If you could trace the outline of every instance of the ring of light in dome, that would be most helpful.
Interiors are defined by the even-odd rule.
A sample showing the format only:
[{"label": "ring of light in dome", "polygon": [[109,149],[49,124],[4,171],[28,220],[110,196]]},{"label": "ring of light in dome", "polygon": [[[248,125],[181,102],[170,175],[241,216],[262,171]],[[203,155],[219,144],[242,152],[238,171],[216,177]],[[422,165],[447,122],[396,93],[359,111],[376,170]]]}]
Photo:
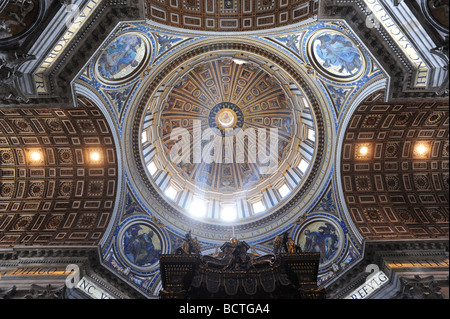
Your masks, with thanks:
[{"label": "ring of light in dome", "polygon": [[[315,158],[315,151],[313,146],[311,158],[307,158],[309,164],[305,171],[301,173],[301,181],[296,185],[291,185],[291,191],[287,194],[285,193],[277,195],[280,201],[274,205],[263,204],[265,210],[251,215],[243,215],[240,210],[239,215],[232,223],[240,223],[254,220],[262,218],[273,212],[275,208],[280,207],[292,197],[301,186],[303,180],[306,180]],[[188,78],[187,74],[196,68],[194,63],[205,64],[211,61],[219,60],[223,58],[217,58],[217,56],[211,58],[211,54],[209,58],[194,57],[191,61],[200,61],[198,62],[191,62],[187,68],[185,67],[177,70],[176,77],[175,79],[169,75],[164,86],[173,88],[174,87],[181,87],[187,84]],[[189,199],[184,197],[183,192],[191,189],[185,187],[190,184],[190,181],[180,175],[180,177],[177,181],[179,185],[183,184],[180,194],[176,203],[169,199],[168,203],[172,206],[176,207],[177,211],[195,219],[199,219],[198,217],[194,216],[190,210],[189,203]],[[172,167],[169,174],[171,178],[178,178],[180,172],[176,172],[171,163],[166,163],[166,160],[162,160],[162,164],[165,168],[154,176],[151,173],[147,174],[156,190],[162,191],[158,189],[157,182],[158,178],[164,174],[168,167]],[[216,224],[217,223],[222,224],[223,221],[220,217],[220,215],[217,211],[211,218],[211,205],[209,205],[207,217],[199,218],[204,222]],[[240,199],[233,193],[223,193],[219,191],[217,192],[211,191],[208,196],[215,193],[220,195],[220,200],[236,200],[236,204],[238,204]],[[280,75],[282,80],[278,79],[278,75],[274,75],[278,72],[285,72],[284,69],[275,72],[270,68],[268,69],[263,69],[267,72],[271,72],[269,77],[274,77],[273,80],[274,83],[282,84],[285,78]],[[251,63],[243,63],[238,65],[241,66],[254,67],[262,69],[261,65],[265,65],[257,60],[260,58],[252,57]],[[254,192],[258,192],[260,193],[263,188],[256,185],[242,191],[242,194]],[[313,109],[310,106],[308,100],[306,100],[307,104],[304,110],[311,110],[312,116],[313,129],[317,126]],[[157,116],[157,117],[153,119],[153,123],[160,123],[158,116],[161,117],[161,111],[157,111],[156,109],[152,109],[153,114]],[[217,127],[215,116],[211,118],[211,111],[209,111],[210,115],[209,120],[205,118],[205,123],[212,123],[213,127]],[[167,96],[171,91],[166,89],[158,100],[163,101],[167,101]],[[192,192],[195,192],[197,186],[206,182],[204,181],[197,181],[192,184]],[[192,105],[192,101],[186,104],[186,108],[188,105],[190,114],[195,111],[195,105]],[[271,112],[274,108],[274,105],[267,106],[262,109],[267,112]],[[225,84],[236,83],[239,81],[233,81],[227,76]],[[202,116],[207,116],[209,112],[201,112]],[[281,85],[282,90],[284,90],[289,86],[285,85]],[[162,149],[161,144],[155,145],[157,149]],[[187,203],[185,208],[180,206],[182,202]],[[299,160],[298,155],[294,157],[293,161]],[[257,98],[261,98],[264,94],[260,93]],[[153,108],[157,105],[153,104],[148,105]],[[220,104],[220,100],[213,101]],[[293,129],[294,132],[298,132],[298,129]],[[310,141],[313,145],[316,141]],[[145,162],[145,166],[149,164],[149,162]],[[248,203],[249,207],[252,207],[252,204]],[[204,191],[204,189],[199,189],[198,191]],[[275,193],[279,191],[274,188]],[[241,81],[239,83],[243,84],[245,82]],[[193,93],[196,88],[192,88]],[[303,97],[303,103],[305,102],[305,98]],[[245,112],[241,114],[245,117]],[[202,98],[200,96],[195,99]],[[210,103],[210,105],[214,105],[214,103]],[[160,158],[157,162],[161,162]],[[239,119],[239,113],[237,112],[238,117]],[[227,224],[230,222],[224,222]]]}]

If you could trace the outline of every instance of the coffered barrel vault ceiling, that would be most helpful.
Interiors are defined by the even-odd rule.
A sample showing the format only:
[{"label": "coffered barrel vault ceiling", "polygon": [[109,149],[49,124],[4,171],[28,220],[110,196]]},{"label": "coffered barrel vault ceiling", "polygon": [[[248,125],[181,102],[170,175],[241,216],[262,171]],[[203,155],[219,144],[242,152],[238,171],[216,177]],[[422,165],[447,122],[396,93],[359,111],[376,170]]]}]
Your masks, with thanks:
[{"label": "coffered barrel vault ceiling", "polygon": [[115,202],[117,183],[117,161],[115,147],[109,126],[102,114],[90,101],[84,98],[78,98],[79,107],[59,109],[29,108],[19,109],[0,109],[0,245],[82,245],[92,246],[98,243],[108,226]]},{"label": "coffered barrel vault ceiling", "polygon": [[170,26],[196,30],[215,31],[248,31],[265,29],[297,23],[313,17],[317,14],[319,4],[318,0],[213,0],[146,0],[147,9],[146,18]]},{"label": "coffered barrel vault ceiling", "polygon": [[449,130],[448,101],[434,102],[385,103],[383,92],[377,92],[363,101],[353,114],[344,136],[341,158],[342,185],[347,207],[352,220],[363,237],[369,240],[435,238],[448,238],[449,208]]}]

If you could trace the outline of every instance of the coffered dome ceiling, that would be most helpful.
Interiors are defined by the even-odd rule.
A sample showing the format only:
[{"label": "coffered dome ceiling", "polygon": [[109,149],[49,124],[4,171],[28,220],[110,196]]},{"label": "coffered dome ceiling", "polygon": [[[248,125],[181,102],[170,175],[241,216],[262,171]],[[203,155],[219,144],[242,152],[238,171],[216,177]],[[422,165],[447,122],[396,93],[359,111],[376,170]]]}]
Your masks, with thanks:
[{"label": "coffered dome ceiling", "polygon": [[[251,45],[242,45],[230,42],[222,45],[204,45],[196,50],[196,57],[190,58],[191,52],[179,58],[188,60],[180,65],[172,64],[165,68],[165,78],[150,91],[140,99],[140,103],[144,108],[140,124],[141,130],[139,136],[141,155],[137,162],[143,164],[141,175],[148,188],[156,191],[160,202],[175,219],[204,230],[222,233],[231,231],[230,226],[236,231],[255,229],[273,221],[276,216],[282,216],[289,211],[279,209],[295,197],[295,201],[318,196],[310,188],[320,166],[325,136],[323,132],[323,115],[316,96],[301,75],[285,64],[275,66],[272,61],[277,58],[271,53]],[[162,92],[156,99],[155,92]]]},{"label": "coffered dome ceiling", "polygon": [[[193,63],[184,71],[177,74],[158,103],[151,104],[147,112],[153,112],[154,126],[145,128],[142,133],[143,150],[152,148],[151,156],[147,156],[146,164],[151,178],[158,189],[174,203],[190,215],[212,220],[243,219],[257,215],[279,205],[292,192],[299,188],[309,172],[308,168],[314,159],[315,140],[314,121],[306,99],[296,100],[292,95],[287,82],[276,72],[262,66],[263,61],[233,58],[226,55],[222,57],[215,55],[211,59]],[[283,173],[292,168],[296,183],[286,179]],[[310,151],[301,156],[300,148]],[[236,216],[224,216],[225,211]],[[151,147],[149,140],[154,141]]]},{"label": "coffered dome ceiling", "polygon": [[[274,78],[258,67],[250,64],[237,64],[231,59],[223,59],[201,63],[176,83],[168,96],[160,117],[160,137],[167,155],[175,143],[170,137],[176,127],[182,127],[193,132],[193,120],[200,121],[200,127],[202,131],[210,128],[214,129],[214,133],[226,136],[226,129],[230,129],[229,137],[235,137],[239,129],[245,130],[249,128],[256,130],[260,128],[267,129],[266,134],[274,124],[282,139],[278,145],[278,165],[285,159],[290,149],[297,121],[293,121],[295,115],[281,87]],[[243,164],[235,166],[234,163],[238,163],[236,151],[227,157],[224,151],[218,161],[212,161],[209,166],[205,161],[194,164],[192,154],[186,162],[176,165],[177,173],[193,184],[204,184],[213,191],[218,191],[224,194],[230,194],[234,196],[238,193],[252,188],[268,177],[258,171],[258,166],[262,165],[260,160],[256,159],[254,164],[249,156],[251,151],[256,153],[256,149],[248,150],[252,143],[247,143],[247,147],[243,151]],[[191,150],[193,145],[202,142],[191,139]],[[233,139],[234,145],[232,150],[236,148],[236,139]],[[270,153],[270,146],[266,149],[266,153]]]}]

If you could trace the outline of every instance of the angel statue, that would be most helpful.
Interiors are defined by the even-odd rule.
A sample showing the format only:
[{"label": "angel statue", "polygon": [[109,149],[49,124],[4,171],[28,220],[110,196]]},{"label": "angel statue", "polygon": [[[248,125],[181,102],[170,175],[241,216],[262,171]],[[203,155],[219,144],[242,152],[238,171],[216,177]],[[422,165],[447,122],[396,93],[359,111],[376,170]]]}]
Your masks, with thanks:
[{"label": "angel statue", "polygon": [[176,251],[177,254],[200,254],[200,244],[197,238],[198,237],[192,238],[191,234],[191,230],[185,236],[185,237],[182,241],[181,245]]},{"label": "angel statue", "polygon": [[293,253],[298,253],[302,252],[300,246],[296,244],[294,240],[289,236],[287,232],[282,235],[284,236],[277,235],[275,239],[274,238],[273,250],[275,254],[278,254],[283,252],[292,254]]},{"label": "angel statue", "polygon": [[281,235],[277,235],[274,240],[273,247],[273,252],[276,254],[281,253],[282,249],[282,240],[280,236]]}]

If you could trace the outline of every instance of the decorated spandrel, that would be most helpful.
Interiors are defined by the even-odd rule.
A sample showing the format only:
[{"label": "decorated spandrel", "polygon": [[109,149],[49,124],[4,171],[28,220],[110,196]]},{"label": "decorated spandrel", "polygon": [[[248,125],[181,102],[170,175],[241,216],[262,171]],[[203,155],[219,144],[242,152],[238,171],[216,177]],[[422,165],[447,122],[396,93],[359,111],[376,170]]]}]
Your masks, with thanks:
[{"label": "decorated spandrel", "polygon": [[159,255],[161,252],[161,241],[153,229],[147,225],[141,224],[134,224],[129,226],[124,233],[122,238],[123,252],[127,259],[133,264],[140,267],[148,267],[158,262]]},{"label": "decorated spandrel", "polygon": [[97,62],[97,70],[101,78],[107,81],[119,81],[129,77],[139,70],[146,58],[148,50],[148,46],[144,38],[136,33],[125,33],[109,44],[99,58]]},{"label": "decorated spandrel", "polygon": [[307,225],[302,230],[298,239],[298,244],[301,248],[303,252],[320,252],[320,264],[322,265],[326,264],[333,259],[339,251],[340,245],[340,240],[338,231],[334,225],[325,221],[316,221]]},{"label": "decorated spandrel", "polygon": [[346,36],[334,30],[326,30],[318,33],[311,38],[311,51],[312,61],[323,74],[323,75],[334,79],[351,80],[358,76],[364,68],[364,59],[362,53],[353,41]]}]

